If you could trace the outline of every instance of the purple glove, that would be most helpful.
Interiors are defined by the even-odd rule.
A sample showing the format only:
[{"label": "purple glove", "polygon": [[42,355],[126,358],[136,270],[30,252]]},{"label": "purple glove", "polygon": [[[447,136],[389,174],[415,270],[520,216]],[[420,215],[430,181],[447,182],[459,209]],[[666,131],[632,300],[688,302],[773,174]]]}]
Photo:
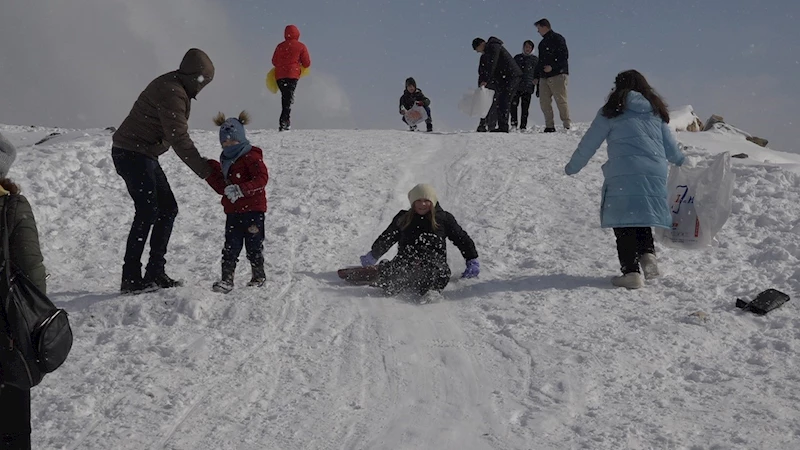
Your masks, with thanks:
[{"label": "purple glove", "polygon": [[372,266],[376,265],[378,261],[374,257],[371,252],[368,252],[368,253],[360,257],[360,259],[362,267]]},{"label": "purple glove", "polygon": [[473,278],[478,276],[480,271],[480,265],[477,258],[466,261],[466,270],[462,273],[462,278]]}]

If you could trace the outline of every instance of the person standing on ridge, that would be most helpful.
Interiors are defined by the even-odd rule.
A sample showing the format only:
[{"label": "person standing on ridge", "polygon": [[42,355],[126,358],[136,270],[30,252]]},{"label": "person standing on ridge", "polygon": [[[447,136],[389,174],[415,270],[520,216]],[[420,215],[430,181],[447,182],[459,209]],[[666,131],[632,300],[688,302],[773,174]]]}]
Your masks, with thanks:
[{"label": "person standing on ridge", "polygon": [[[534,81],[537,77],[535,72],[538,61],[538,57],[533,55],[534,43],[530,40],[526,40],[523,45],[523,52],[513,57],[521,69],[523,73],[519,86],[513,97],[511,104],[511,127],[516,129],[519,124],[519,131],[526,130],[530,105],[535,86]],[[521,117],[521,121],[518,122],[520,100],[522,106]]]},{"label": "person standing on ridge", "polygon": [[569,112],[567,90],[569,69],[568,64],[569,51],[563,36],[553,31],[548,19],[544,18],[535,23],[538,32],[542,37],[539,46],[539,59],[536,71],[537,78],[533,82],[539,86],[539,103],[545,118],[545,132],[555,132],[554,117],[552,101],[555,100],[564,128],[570,130],[571,124]]},{"label": "person standing on ridge", "polygon": [[476,132],[486,132],[497,128],[497,93],[496,86],[491,82],[489,73],[491,61],[488,54],[483,53],[480,57],[478,71],[478,86],[494,91],[494,94],[491,106],[485,117],[481,118]]},{"label": "person standing on ridge", "polygon": [[311,68],[311,59],[306,45],[299,41],[301,31],[294,25],[287,25],[284,34],[285,40],[276,47],[272,59],[272,63],[275,68],[275,78],[282,97],[282,110],[279,123],[279,131],[290,131],[291,122],[290,118],[291,106],[294,102],[294,94],[303,69]]},{"label": "person standing on ridge", "polygon": [[472,47],[476,52],[488,55],[486,63],[488,67],[488,75],[489,81],[481,81],[481,87],[492,83],[497,87],[496,92],[498,127],[494,131],[507,133],[509,129],[509,117],[511,98],[516,91],[522,76],[522,71],[514,59],[504,47],[501,40],[492,36],[486,42],[481,38],[475,38],[472,43]]}]

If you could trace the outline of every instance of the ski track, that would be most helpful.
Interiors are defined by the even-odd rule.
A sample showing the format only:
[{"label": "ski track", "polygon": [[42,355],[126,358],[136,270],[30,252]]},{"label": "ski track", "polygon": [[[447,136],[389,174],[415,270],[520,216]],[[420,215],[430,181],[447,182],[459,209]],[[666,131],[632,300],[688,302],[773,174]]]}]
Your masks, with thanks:
[{"label": "ski track", "polygon": [[[732,215],[717,246],[698,253],[658,247],[663,277],[637,292],[610,289],[608,278],[618,270],[612,233],[597,227],[603,148],[580,175],[568,178],[562,171],[586,127],[580,123],[571,132],[550,134],[439,134],[375,131],[249,131],[250,140],[263,148],[270,175],[265,251],[268,279],[263,289],[245,288],[250,268],[242,252],[233,293],[226,296],[209,291],[217,276],[225,222],[218,196],[170,153],[161,159],[181,209],[167,255],[171,274],[188,281],[187,287],[130,297],[117,296],[119,267],[133,208],[111,160],[109,132],[72,130],[33,146],[51,130],[7,127],[22,149],[11,175],[20,179],[36,213],[54,301],[69,311],[76,338],[69,362],[34,391],[34,447],[73,449],[313,449],[324,449],[733,448],[790,448],[800,435],[796,368],[800,324],[791,302],[778,313],[762,318],[732,310],[732,301],[772,286],[790,292],[798,290],[796,263],[800,256],[800,176],[769,164],[734,165],[737,180]],[[477,243],[482,270],[479,280],[459,280],[465,262],[451,242],[447,249],[453,277],[440,302],[419,307],[402,298],[385,298],[377,289],[342,285],[334,270],[355,264],[398,211],[408,207],[406,192],[419,181],[435,184],[443,207],[452,212]],[[206,156],[219,154],[214,133],[192,133]],[[686,150],[692,163],[703,164],[708,152],[692,145]],[[690,315],[698,310],[710,315],[704,322]]]}]

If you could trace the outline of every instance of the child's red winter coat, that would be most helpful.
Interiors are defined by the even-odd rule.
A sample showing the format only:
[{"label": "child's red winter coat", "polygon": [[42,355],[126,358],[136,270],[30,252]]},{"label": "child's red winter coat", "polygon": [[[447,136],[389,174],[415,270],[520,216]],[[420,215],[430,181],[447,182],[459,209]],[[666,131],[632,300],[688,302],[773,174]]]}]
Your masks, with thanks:
[{"label": "child's red winter coat", "polygon": [[294,25],[288,25],[285,29],[285,40],[276,47],[273,55],[272,62],[275,67],[275,76],[276,80],[285,79],[299,79],[301,74],[302,68],[307,68],[311,66],[311,61],[307,47],[299,41],[300,33],[298,28]]},{"label": "child's red winter coat", "polygon": [[[268,181],[268,170],[263,160],[263,154],[260,148],[253,146],[249,152],[239,157],[229,170],[228,183],[224,179],[220,162],[213,160],[208,160],[213,173],[205,179],[215,191],[222,196],[221,203],[226,214],[252,212],[267,212],[266,186]],[[227,184],[237,184],[245,196],[232,203],[224,194],[224,190]]]}]

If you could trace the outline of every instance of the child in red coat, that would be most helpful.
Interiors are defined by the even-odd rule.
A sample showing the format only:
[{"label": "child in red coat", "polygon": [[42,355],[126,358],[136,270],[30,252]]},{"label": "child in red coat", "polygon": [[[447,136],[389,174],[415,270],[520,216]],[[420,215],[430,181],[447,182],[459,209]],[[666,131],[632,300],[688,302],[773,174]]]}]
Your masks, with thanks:
[{"label": "child in red coat", "polygon": [[263,250],[264,232],[264,217],[267,210],[266,192],[265,188],[268,181],[268,171],[260,148],[252,146],[246,138],[244,126],[249,122],[249,116],[245,110],[236,118],[227,118],[220,112],[213,120],[220,127],[219,138],[223,149],[219,161],[209,160],[213,172],[207,179],[208,184],[222,196],[221,202],[227,217],[226,222],[225,243],[222,253],[222,279],[214,283],[213,291],[227,293],[233,289],[235,268],[243,245],[252,268],[252,278],[248,286],[263,286],[265,278]]},{"label": "child in red coat", "polygon": [[275,69],[275,77],[282,96],[282,111],[279,122],[279,131],[286,131],[290,130],[291,123],[290,119],[291,107],[294,101],[294,93],[303,69],[311,67],[311,61],[307,47],[299,40],[301,31],[294,25],[287,25],[284,34],[285,40],[276,47],[273,55],[272,62]]}]

